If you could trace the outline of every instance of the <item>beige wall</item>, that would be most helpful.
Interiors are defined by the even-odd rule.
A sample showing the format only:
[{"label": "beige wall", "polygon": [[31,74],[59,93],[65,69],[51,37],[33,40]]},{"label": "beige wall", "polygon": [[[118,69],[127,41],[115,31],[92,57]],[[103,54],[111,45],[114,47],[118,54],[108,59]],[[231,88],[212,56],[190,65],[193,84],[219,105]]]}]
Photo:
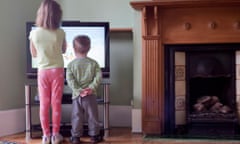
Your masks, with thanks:
[{"label": "beige wall", "polygon": [[24,97],[25,67],[25,62],[26,58],[25,53],[26,49],[25,22],[29,20],[34,20],[37,8],[41,0],[1,0],[0,3],[0,67],[1,65],[0,72],[0,110],[12,109],[19,108],[24,106]]},{"label": "beige wall", "polygon": [[133,17],[133,10],[129,4],[130,0],[100,0],[102,1],[96,0],[60,0],[61,3],[64,11],[63,19],[68,20],[92,21],[109,21],[110,23],[110,27],[113,28],[123,28],[128,27],[126,28],[132,27]]}]

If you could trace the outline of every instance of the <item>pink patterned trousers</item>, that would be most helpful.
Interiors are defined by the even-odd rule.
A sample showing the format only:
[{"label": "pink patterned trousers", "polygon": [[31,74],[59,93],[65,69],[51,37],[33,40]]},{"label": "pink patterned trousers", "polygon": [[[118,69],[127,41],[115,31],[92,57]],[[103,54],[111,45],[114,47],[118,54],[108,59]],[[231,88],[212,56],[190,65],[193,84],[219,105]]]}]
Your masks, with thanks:
[{"label": "pink patterned trousers", "polygon": [[41,125],[43,132],[44,135],[49,136],[51,135],[50,126],[49,122],[50,123],[49,117],[50,107],[52,110],[52,117],[51,115],[52,121],[52,133],[53,135],[59,133],[60,128],[61,116],[61,106],[63,90],[64,82],[64,69],[62,68],[55,68],[53,69],[49,69],[39,70],[38,73],[38,87],[40,102],[40,119]]}]

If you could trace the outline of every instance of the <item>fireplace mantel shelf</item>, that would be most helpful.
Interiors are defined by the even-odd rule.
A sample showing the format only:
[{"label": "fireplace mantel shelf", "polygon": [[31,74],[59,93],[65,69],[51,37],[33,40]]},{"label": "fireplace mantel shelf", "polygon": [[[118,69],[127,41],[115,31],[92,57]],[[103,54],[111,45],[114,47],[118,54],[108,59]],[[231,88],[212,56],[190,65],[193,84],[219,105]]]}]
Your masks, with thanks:
[{"label": "fireplace mantel shelf", "polygon": [[193,7],[215,6],[213,7],[220,6],[235,6],[240,5],[240,1],[238,0],[154,0],[150,1],[145,0],[147,1],[134,1],[130,2],[130,3],[134,9],[139,10],[140,10],[147,6],[158,6],[163,8],[170,7]]}]

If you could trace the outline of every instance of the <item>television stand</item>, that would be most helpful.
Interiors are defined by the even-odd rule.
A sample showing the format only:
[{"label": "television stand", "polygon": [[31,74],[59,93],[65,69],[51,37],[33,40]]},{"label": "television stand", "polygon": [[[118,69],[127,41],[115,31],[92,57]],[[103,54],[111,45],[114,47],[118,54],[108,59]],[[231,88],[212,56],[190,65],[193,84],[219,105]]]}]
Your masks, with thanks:
[{"label": "television stand", "polygon": [[[35,83],[31,83],[31,82],[25,84],[25,101],[26,119],[26,141],[30,140],[29,139],[33,138],[32,133],[34,128],[38,127],[39,130],[42,130],[41,129],[40,125],[33,125],[32,123],[32,119],[31,115],[32,115],[31,107],[34,105],[39,105],[35,102],[32,102],[32,87],[37,87],[37,84]],[[101,99],[97,99],[98,104],[102,104],[103,106],[103,135],[104,137],[108,137],[109,135],[109,87],[110,83],[105,81],[104,80],[101,84],[101,86],[103,89],[103,98]],[[71,125],[67,124],[63,124],[61,127],[61,129],[65,130],[65,126],[71,127]],[[71,104],[71,101],[66,101],[68,102],[64,102],[61,104]]]}]

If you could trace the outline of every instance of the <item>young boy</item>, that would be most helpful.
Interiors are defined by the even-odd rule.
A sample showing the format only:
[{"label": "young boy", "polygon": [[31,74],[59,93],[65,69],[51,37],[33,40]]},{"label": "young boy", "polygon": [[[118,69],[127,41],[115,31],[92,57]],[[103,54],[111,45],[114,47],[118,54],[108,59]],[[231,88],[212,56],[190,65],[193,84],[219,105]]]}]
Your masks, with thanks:
[{"label": "young boy", "polygon": [[68,85],[73,90],[72,97],[72,123],[71,136],[72,134],[71,140],[72,144],[80,144],[80,137],[83,133],[83,125],[85,112],[87,114],[88,122],[88,126],[89,130],[88,133],[91,137],[91,143],[97,143],[103,140],[100,134],[100,124],[98,120],[98,113],[96,97],[96,92],[101,80],[101,70],[97,62],[87,56],[91,43],[89,37],[85,35],[81,35],[74,38],[73,42],[73,46],[76,58],[68,64],[67,69],[66,76]]}]

